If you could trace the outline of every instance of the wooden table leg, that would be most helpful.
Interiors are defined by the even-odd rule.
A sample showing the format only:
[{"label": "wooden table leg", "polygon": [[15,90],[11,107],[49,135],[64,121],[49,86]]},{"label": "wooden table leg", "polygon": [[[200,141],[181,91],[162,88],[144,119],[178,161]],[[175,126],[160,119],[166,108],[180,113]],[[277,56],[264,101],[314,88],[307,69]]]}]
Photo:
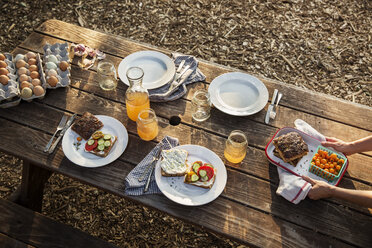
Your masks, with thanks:
[{"label": "wooden table leg", "polygon": [[9,200],[28,208],[41,213],[42,205],[43,193],[45,184],[51,175],[52,173],[51,171],[44,169],[38,166],[32,164],[28,161],[23,160],[23,164],[22,175],[22,179],[20,187],[9,197]]}]

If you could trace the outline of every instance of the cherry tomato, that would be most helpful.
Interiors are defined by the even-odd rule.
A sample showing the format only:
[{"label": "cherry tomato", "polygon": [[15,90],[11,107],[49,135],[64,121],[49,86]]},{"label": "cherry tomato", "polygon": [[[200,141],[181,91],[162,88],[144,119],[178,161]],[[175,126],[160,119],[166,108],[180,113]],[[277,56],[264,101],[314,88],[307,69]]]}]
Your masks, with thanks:
[{"label": "cherry tomato", "polygon": [[337,165],[336,168],[337,171],[340,171],[341,167],[340,165]]}]

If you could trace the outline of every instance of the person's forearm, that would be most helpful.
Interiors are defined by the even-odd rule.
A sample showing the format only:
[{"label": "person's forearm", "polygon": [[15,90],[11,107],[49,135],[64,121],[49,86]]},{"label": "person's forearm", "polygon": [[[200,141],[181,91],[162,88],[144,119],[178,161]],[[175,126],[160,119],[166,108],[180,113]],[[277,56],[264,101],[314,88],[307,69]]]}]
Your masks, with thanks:
[{"label": "person's forearm", "polygon": [[344,200],[355,203],[359,205],[364,206],[370,208],[372,208],[372,191],[346,189],[337,187],[332,187],[331,192],[331,197],[332,197]]},{"label": "person's forearm", "polygon": [[372,135],[367,137],[366,137],[349,143],[350,151],[353,153],[357,153],[369,151],[372,151]]}]

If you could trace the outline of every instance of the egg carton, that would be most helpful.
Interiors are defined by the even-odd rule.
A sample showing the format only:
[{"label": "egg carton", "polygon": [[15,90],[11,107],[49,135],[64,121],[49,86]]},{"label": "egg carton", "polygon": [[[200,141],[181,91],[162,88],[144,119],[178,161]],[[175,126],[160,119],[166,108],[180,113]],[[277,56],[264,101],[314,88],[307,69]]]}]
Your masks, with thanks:
[{"label": "egg carton", "polygon": [[[19,91],[21,92],[21,99],[30,102],[34,99],[43,99],[46,93],[46,85],[47,85],[44,71],[43,70],[43,66],[42,60],[39,53],[37,53],[36,56],[36,64],[37,66],[41,84],[42,89],[43,87],[44,93],[41,95],[37,96],[33,93],[31,97],[24,97],[22,94],[23,89]],[[29,62],[29,58],[26,56],[21,54],[17,54],[14,60],[15,66],[19,60],[23,59],[26,63],[24,67],[28,70],[31,66],[27,63]],[[30,73],[29,70],[26,74],[27,76],[27,80],[23,80],[31,83],[32,79],[29,75],[31,74]],[[20,87],[21,85],[20,79],[23,76],[19,75],[17,80]],[[34,91],[34,86],[31,84],[30,88]],[[20,70],[19,69],[21,68],[17,69],[17,75]]]},{"label": "egg carton", "polygon": [[5,58],[4,62],[7,64],[6,69],[10,72],[6,75],[9,79],[6,85],[4,85],[0,83],[0,108],[5,108],[12,107],[18,105],[21,100],[20,95],[19,86],[17,82],[17,77],[14,63],[13,62],[13,58],[12,54],[8,53],[3,53],[5,57]]},{"label": "egg carton", "polygon": [[49,81],[50,77],[55,76],[58,80],[57,84],[53,87],[47,83],[47,88],[55,89],[61,87],[67,87],[71,83],[70,76],[71,76],[70,71],[70,64],[67,68],[65,72],[60,69],[60,63],[63,61],[70,63],[69,54],[69,47],[67,43],[56,43],[52,45],[47,44],[43,47],[44,51],[45,73],[47,82]]}]

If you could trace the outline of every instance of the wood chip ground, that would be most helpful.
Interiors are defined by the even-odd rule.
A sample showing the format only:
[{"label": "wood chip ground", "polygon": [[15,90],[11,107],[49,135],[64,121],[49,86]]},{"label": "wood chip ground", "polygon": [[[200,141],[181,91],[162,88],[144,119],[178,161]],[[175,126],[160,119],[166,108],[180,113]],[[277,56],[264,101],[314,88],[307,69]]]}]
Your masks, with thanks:
[{"label": "wood chip ground", "polygon": [[[372,2],[365,0],[358,1],[346,0],[341,1],[319,0],[310,1],[298,0],[265,1],[253,0],[194,0],[174,1],[170,0],[122,1],[99,0],[91,1],[25,1],[16,0],[0,2],[0,52],[10,52],[30,34],[32,30],[46,20],[53,18],[101,31],[122,36],[164,48],[195,56],[206,60],[241,69],[253,74],[259,74],[291,84],[362,104],[372,106],[372,34],[371,30],[372,16]],[[179,221],[158,212],[137,205],[59,175],[54,175],[50,179],[45,192],[43,213],[57,220],[71,225],[123,247],[240,247],[240,244]],[[0,196],[5,198],[13,192],[20,181],[21,162],[16,158],[0,153]]]}]

